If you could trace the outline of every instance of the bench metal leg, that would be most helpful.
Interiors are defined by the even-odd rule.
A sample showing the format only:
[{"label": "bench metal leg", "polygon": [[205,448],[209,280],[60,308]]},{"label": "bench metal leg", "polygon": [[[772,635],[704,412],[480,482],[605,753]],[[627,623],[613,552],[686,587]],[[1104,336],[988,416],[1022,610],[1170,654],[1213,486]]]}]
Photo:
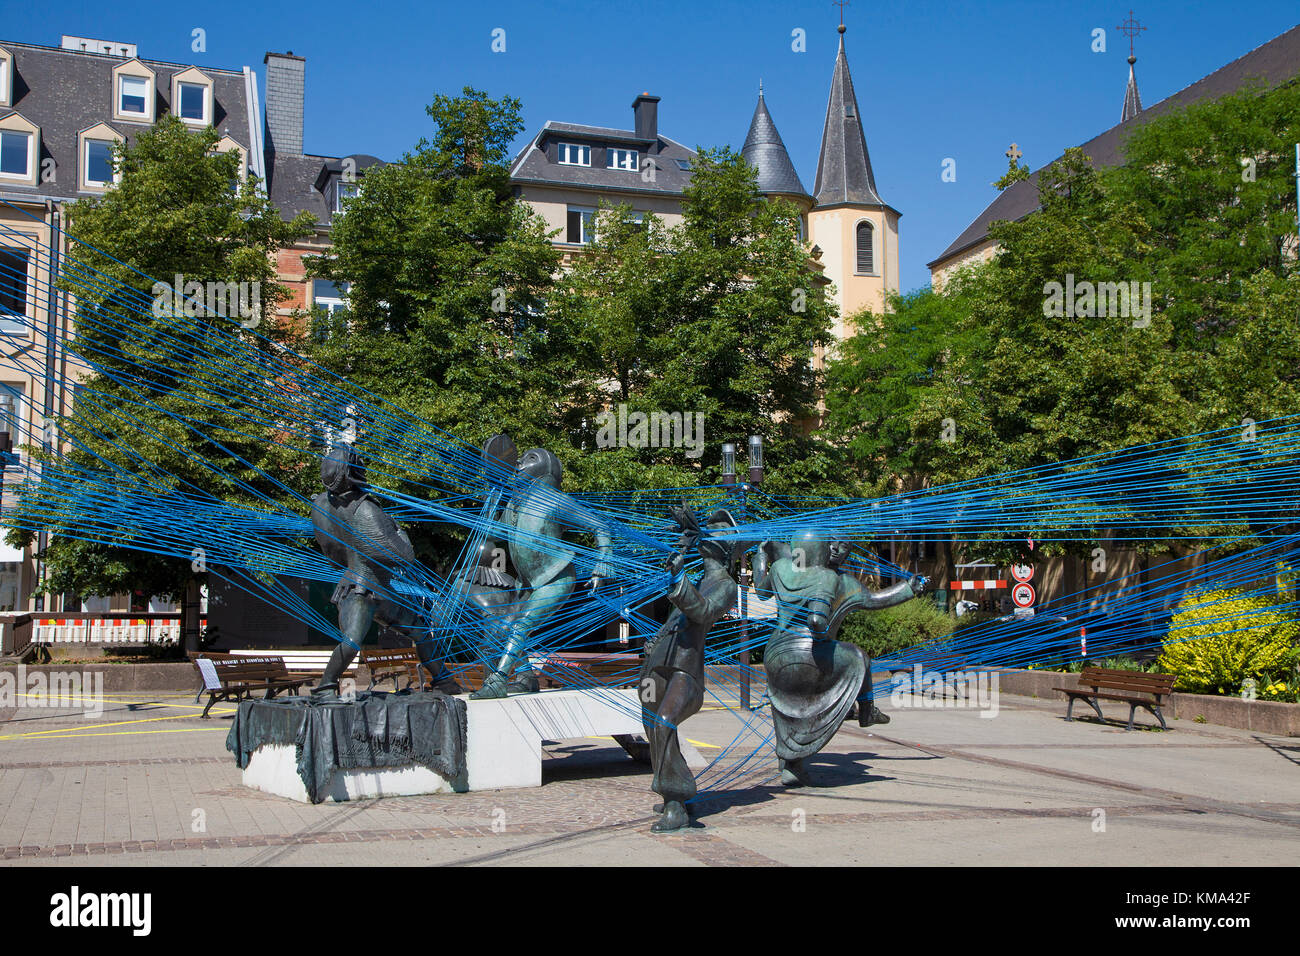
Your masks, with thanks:
[{"label": "bench metal leg", "polygon": [[1066,721],[1068,722],[1073,720],[1072,715],[1072,710],[1077,698],[1073,696],[1070,696],[1067,708],[1067,712]]},{"label": "bench metal leg", "polygon": [[217,694],[210,694],[209,699],[201,715],[201,718],[209,718],[209,711],[217,699]]},{"label": "bench metal leg", "polygon": [[1134,718],[1136,707],[1140,705],[1131,702],[1130,707],[1130,714],[1126,730],[1131,731],[1134,725]]}]

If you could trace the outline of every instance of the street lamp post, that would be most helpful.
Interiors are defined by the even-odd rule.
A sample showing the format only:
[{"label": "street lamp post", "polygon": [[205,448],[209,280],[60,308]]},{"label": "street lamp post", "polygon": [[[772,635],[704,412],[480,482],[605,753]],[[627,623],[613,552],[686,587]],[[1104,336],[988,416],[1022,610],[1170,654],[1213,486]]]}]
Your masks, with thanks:
[{"label": "street lamp post", "polygon": [[[752,579],[752,572],[747,565],[746,557],[742,554],[738,574],[738,598],[737,602],[740,624],[740,640],[741,648],[736,658],[741,672],[740,689],[740,707],[749,711],[751,700],[750,653],[747,646],[749,637],[748,618],[748,594]],[[744,508],[746,491],[752,486],[757,487],[764,477],[762,436],[752,435],[748,439],[749,463],[748,474],[749,482],[740,484],[739,493],[741,503]],[[735,483],[735,444],[726,442],[722,447],[723,465],[723,483],[729,485]]]}]

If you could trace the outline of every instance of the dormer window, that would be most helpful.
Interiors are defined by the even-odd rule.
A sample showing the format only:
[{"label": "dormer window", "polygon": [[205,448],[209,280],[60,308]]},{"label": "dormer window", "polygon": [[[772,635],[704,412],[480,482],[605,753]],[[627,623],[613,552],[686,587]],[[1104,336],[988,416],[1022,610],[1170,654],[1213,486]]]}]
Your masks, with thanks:
[{"label": "dormer window", "polygon": [[149,123],[154,123],[155,73],[136,58],[113,68],[113,120]]},{"label": "dormer window", "polygon": [[193,126],[211,125],[213,121],[212,112],[213,88],[211,78],[194,66],[175,75],[172,79],[172,111],[184,122]]},{"label": "dormer window", "polygon": [[558,143],[558,163],[564,165],[591,166],[591,147],[587,145],[567,143]]},{"label": "dormer window", "polygon": [[123,76],[119,78],[119,112],[123,114],[134,115],[142,117],[146,116],[150,87],[150,83],[145,77]]},{"label": "dormer window", "polygon": [[105,190],[121,177],[114,172],[113,149],[116,143],[121,142],[123,137],[114,129],[106,124],[100,123],[79,133],[80,177],[80,189],[99,192]]},{"label": "dormer window", "polygon": [[178,105],[178,114],[182,119],[200,122],[205,121],[207,112],[207,89],[199,84],[181,83],[179,87]]},{"label": "dormer window", "polygon": [[345,181],[341,178],[336,181],[334,190],[333,213],[338,214],[344,212],[344,202],[360,194],[360,184],[355,181]]},{"label": "dormer window", "polygon": [[12,113],[0,120],[0,183],[28,185],[37,186],[37,172],[40,149],[40,128],[17,113]]},{"label": "dormer window", "polygon": [[33,135],[29,132],[13,130],[0,130],[0,174],[8,178],[26,179],[30,176]]},{"label": "dormer window", "polygon": [[13,82],[12,78],[13,68],[13,58],[5,49],[0,48],[0,107],[7,107],[12,105],[12,92]]},{"label": "dormer window", "polygon": [[85,154],[85,182],[90,185],[105,186],[112,182],[114,177],[113,167],[112,142],[100,140],[87,140]]},{"label": "dormer window", "polygon": [[607,148],[607,168],[637,171],[638,150]]}]

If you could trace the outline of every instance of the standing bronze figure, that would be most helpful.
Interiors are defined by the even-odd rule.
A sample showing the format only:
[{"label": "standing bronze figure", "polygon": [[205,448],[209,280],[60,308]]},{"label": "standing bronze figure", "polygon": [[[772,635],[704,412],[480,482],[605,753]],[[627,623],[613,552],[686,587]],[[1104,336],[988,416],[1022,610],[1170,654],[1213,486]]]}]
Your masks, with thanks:
[{"label": "standing bronze figure", "polygon": [[356,656],[372,623],[377,620],[383,627],[401,630],[415,642],[422,666],[441,690],[460,692],[432,653],[432,642],[417,638],[418,615],[409,607],[394,600],[390,585],[394,570],[416,561],[409,537],[366,491],[364,462],[351,445],[345,443],[333,447],[321,463],[321,478],[325,489],[312,500],[312,520],[319,549],[343,574],[330,600],[339,610],[339,628],[344,639],[338,643],[312,696],[319,698],[336,697],[341,677]]},{"label": "standing bronze figure", "polygon": [[773,593],[778,600],[777,622],[763,652],[775,731],[775,743],[784,785],[814,785],[803,763],[827,744],[860,697],[860,723],[871,723],[878,712],[870,702],[870,660],[858,646],[832,639],[844,617],[852,610],[886,608],[908,600],[922,592],[927,580],[919,575],[885,590],[869,592],[852,576],[837,570],[847,551],[838,545],[833,556],[829,539],[814,531],[795,536],[789,548],[772,541],[763,542],[755,561],[755,587]]},{"label": "standing bronze figure", "polygon": [[[575,551],[563,539],[566,529],[593,532],[601,556],[591,573],[592,586],[611,574],[609,563],[613,542],[604,525],[573,499],[561,492],[562,467],[558,458],[547,449],[533,448],[524,453],[515,467],[519,481],[516,493],[497,518],[506,528],[507,546],[519,587],[499,599],[478,596],[477,603],[490,618],[506,611],[509,617],[492,622],[503,627],[504,647],[495,668],[480,688],[470,696],[475,699],[502,698],[511,693],[536,693],[539,680],[528,657],[534,634],[570,596],[576,584]],[[492,440],[488,448],[513,447],[513,443]]]},{"label": "standing bronze figure", "polygon": [[[697,794],[695,780],[680,750],[679,727],[686,719],[698,712],[703,703],[705,642],[708,630],[734,606],[737,597],[736,560],[744,549],[735,537],[711,537],[706,533],[734,528],[736,523],[728,511],[718,510],[709,518],[703,535],[692,512],[686,506],[672,512],[682,531],[677,551],[664,566],[674,577],[667,598],[677,607],[645,648],[645,655],[638,685],[644,709],[644,722],[654,774],[651,788],[663,798],[661,816],[650,828],[655,832],[669,832],[690,824],[685,804]],[[703,562],[703,575],[695,585],[684,574],[687,552],[696,548]]]}]

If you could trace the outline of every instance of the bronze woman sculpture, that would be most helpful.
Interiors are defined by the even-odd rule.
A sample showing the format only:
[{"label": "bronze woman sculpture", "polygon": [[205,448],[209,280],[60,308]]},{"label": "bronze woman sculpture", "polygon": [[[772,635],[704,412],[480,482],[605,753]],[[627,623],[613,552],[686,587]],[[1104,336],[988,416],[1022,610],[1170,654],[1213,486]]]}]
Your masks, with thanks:
[{"label": "bronze woman sculpture", "polygon": [[777,622],[763,652],[775,731],[775,742],[784,785],[814,785],[803,763],[827,744],[860,696],[864,723],[870,723],[876,712],[870,701],[870,660],[858,646],[832,639],[843,619],[851,610],[884,608],[907,601],[923,591],[927,579],[917,576],[885,590],[869,592],[850,575],[837,570],[845,549],[837,547],[833,556],[830,539],[814,531],[795,536],[789,548],[772,541],[763,542],[755,559],[755,587],[773,593],[778,600]]}]

